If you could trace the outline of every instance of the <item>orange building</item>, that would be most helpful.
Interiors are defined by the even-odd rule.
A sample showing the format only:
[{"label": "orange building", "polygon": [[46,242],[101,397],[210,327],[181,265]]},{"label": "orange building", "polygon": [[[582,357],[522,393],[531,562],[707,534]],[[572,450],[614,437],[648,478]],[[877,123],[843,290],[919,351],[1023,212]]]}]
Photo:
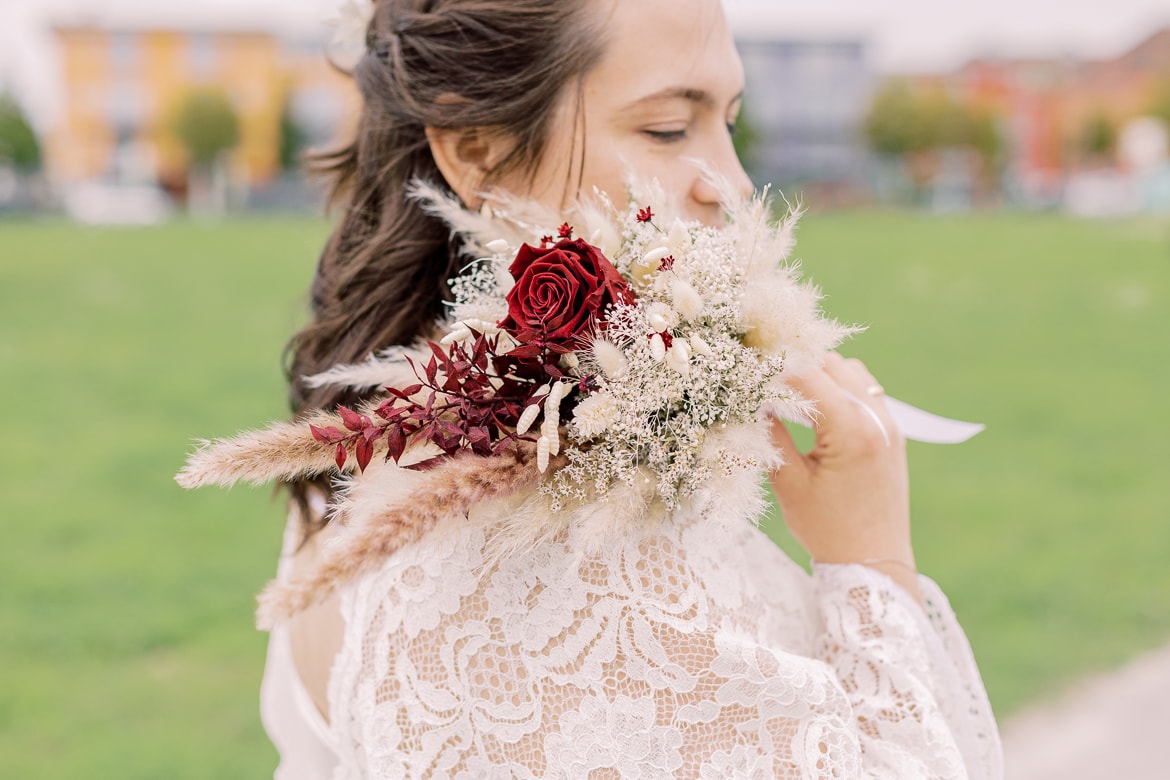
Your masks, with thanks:
[{"label": "orange building", "polygon": [[313,142],[323,142],[346,131],[356,114],[356,95],[352,82],[332,69],[324,58],[322,41],[291,41],[264,30],[219,28],[188,29],[122,28],[77,25],[55,27],[65,91],[65,114],[46,140],[46,162],[51,176],[60,183],[94,180],[153,180],[180,190],[188,177],[185,151],[172,130],[173,118],[183,99],[193,90],[218,90],[231,100],[239,121],[239,143],[230,156],[231,180],[253,186],[266,182],[279,173],[280,123],[286,101],[291,101],[292,114]]},{"label": "orange building", "polygon": [[957,100],[989,110],[1001,118],[1015,174],[1024,178],[1057,180],[1086,161],[1077,144],[1089,121],[1100,116],[1116,127],[1149,111],[1161,84],[1170,78],[1170,27],[1155,33],[1121,56],[1106,60],[1080,61],[1072,59],[1018,59],[980,58],[972,60],[952,74],[926,79],[947,89]]}]

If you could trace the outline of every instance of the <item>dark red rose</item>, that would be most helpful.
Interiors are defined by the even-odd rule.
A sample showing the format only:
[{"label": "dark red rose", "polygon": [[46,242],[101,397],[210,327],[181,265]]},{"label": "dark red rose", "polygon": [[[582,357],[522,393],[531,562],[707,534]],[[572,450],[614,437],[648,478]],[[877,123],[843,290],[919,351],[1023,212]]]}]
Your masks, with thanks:
[{"label": "dark red rose", "polygon": [[586,336],[603,328],[602,318],[606,308],[616,303],[633,303],[634,292],[614,266],[598,249],[581,239],[563,240],[548,248],[539,248],[524,244],[509,270],[516,282],[507,296],[510,314],[498,325],[522,344],[541,342],[558,354],[584,347]]}]

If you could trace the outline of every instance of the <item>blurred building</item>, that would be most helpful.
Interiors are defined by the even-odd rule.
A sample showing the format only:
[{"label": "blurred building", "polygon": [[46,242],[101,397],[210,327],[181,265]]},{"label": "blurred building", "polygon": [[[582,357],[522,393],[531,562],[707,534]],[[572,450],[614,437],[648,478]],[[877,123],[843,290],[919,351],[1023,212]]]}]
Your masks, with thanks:
[{"label": "blurred building", "polygon": [[1094,150],[1087,138],[1096,124],[1098,133],[1120,136],[1126,125],[1149,111],[1160,88],[1170,87],[1170,27],[1157,32],[1117,57],[1101,60],[976,58],[952,73],[919,77],[919,85],[940,87],[965,103],[990,110],[1001,118],[1008,154],[1006,176],[1024,202],[1053,203],[1060,199],[1068,178],[1090,169],[1115,167],[1120,161],[1110,137],[1099,138],[1098,146],[1111,148]]},{"label": "blurred building", "polygon": [[877,80],[867,60],[866,43],[860,38],[819,38],[767,37],[741,32],[737,39],[746,74],[747,88],[742,122],[751,139],[745,157],[757,182],[777,185],[785,192],[799,190],[816,203],[846,202],[858,198],[867,188],[869,158],[862,133],[863,119]]},{"label": "blurred building", "polygon": [[94,22],[56,25],[54,31],[60,54],[65,113],[46,139],[46,165],[51,178],[62,190],[81,182],[159,183],[181,196],[189,176],[186,154],[173,129],[173,117],[184,98],[194,90],[218,90],[229,98],[239,120],[239,143],[230,155],[227,171],[233,185],[248,188],[269,183],[281,173],[280,159],[282,114],[290,116],[310,143],[337,138],[356,116],[356,95],[351,81],[334,70],[324,58],[323,38],[299,38],[253,26],[245,27],[211,23],[173,27]]}]

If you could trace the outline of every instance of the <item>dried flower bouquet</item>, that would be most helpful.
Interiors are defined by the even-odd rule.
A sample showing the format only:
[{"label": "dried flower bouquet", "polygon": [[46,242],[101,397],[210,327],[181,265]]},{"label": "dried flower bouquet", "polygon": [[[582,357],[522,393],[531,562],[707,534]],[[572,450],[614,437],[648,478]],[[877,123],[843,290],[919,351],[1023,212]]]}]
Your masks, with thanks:
[{"label": "dried flower bouquet", "polygon": [[497,551],[549,537],[576,522],[600,545],[611,534],[653,525],[681,506],[700,512],[717,506],[724,521],[755,520],[762,510],[760,474],[781,464],[768,435],[769,415],[806,420],[812,409],[785,381],[815,365],[851,331],[821,315],[818,290],[798,279],[796,265],[787,262],[799,209],[773,223],[767,197],[728,201],[726,226],[715,228],[673,217],[667,196],[652,185],[632,197],[628,209],[619,210],[603,199],[560,224],[534,204],[503,201],[474,214],[435,189],[418,184],[413,194],[460,233],[475,260],[452,283],[454,299],[442,339],[379,353],[360,365],[335,367],[312,381],[384,391],[364,408],[323,411],[235,438],[207,444],[193,455],[178,479],[185,486],[298,479],[336,469],[340,482],[331,511],[348,528],[314,575],[293,583],[273,583],[261,598],[260,623],[266,625],[307,605],[451,517],[465,517],[487,501]]}]

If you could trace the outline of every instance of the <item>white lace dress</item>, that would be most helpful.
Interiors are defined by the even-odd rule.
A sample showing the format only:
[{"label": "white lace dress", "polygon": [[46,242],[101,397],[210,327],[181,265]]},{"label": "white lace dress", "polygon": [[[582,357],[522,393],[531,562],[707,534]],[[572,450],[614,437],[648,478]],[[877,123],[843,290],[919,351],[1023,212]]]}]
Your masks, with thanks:
[{"label": "white lace dress", "polygon": [[347,630],[329,679],[330,731],[325,741],[336,754],[333,780],[408,778],[996,778],[1002,775],[998,733],[971,651],[943,595],[929,578],[920,580],[929,608],[925,611],[888,577],[861,565],[822,565],[811,578],[754,527],[680,514],[650,535],[613,541],[602,554],[584,555],[574,534],[485,565],[483,530],[466,522],[436,530],[345,590],[341,602]]}]

